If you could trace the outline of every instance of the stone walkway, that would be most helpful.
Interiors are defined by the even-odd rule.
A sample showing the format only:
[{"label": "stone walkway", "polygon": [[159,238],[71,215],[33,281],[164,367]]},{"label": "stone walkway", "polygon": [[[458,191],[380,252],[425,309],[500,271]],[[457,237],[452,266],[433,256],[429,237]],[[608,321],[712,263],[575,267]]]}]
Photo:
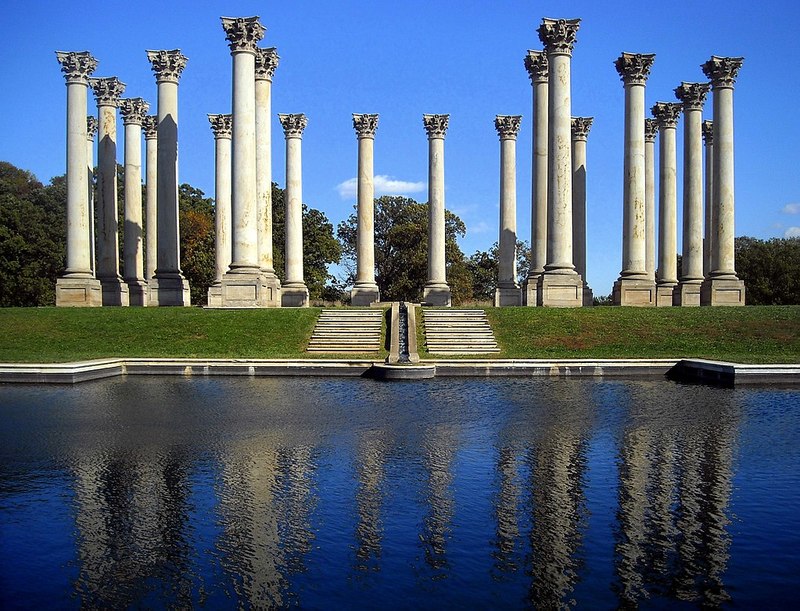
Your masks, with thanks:
[{"label": "stone walkway", "polygon": [[439,309],[423,308],[423,317],[426,347],[430,354],[492,354],[500,352],[492,330],[489,324],[484,310],[474,309],[463,310],[451,309]]},{"label": "stone walkway", "polygon": [[306,352],[317,353],[363,353],[376,352],[380,350],[382,324],[384,313],[383,309],[358,310],[354,309],[324,309],[318,318]]}]

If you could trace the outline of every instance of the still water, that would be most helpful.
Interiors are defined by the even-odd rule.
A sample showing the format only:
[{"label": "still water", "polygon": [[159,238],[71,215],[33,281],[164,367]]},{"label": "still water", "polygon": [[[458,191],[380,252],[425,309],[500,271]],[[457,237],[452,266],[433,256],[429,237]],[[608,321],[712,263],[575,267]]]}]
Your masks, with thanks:
[{"label": "still water", "polygon": [[131,377],[67,387],[0,385],[0,608],[161,607],[447,608],[590,607],[794,607],[800,600],[800,390],[725,389],[660,382],[510,379],[437,380],[399,383],[347,379],[231,378],[194,379]]}]

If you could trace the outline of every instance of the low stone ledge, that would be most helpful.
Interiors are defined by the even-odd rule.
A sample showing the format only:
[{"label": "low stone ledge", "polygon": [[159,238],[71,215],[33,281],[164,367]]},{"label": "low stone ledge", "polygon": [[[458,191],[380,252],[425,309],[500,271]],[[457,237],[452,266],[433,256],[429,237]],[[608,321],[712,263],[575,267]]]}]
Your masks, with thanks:
[{"label": "low stone ledge", "polygon": [[102,359],[96,360],[69,363],[25,364],[0,364],[0,383],[23,383],[40,384],[45,383],[70,384],[118,376],[125,373],[125,362],[121,359]]},{"label": "low stone ledge", "polygon": [[765,384],[794,385],[800,384],[800,364],[742,364],[701,359],[685,359],[678,362],[668,373],[668,378],[679,381],[712,384],[728,386]]},{"label": "low stone ledge", "polygon": [[677,359],[568,359],[551,360],[539,359],[489,360],[463,359],[443,360],[438,359],[430,361],[436,364],[437,376],[490,377],[499,376],[544,377],[645,377],[663,378],[677,363]]}]

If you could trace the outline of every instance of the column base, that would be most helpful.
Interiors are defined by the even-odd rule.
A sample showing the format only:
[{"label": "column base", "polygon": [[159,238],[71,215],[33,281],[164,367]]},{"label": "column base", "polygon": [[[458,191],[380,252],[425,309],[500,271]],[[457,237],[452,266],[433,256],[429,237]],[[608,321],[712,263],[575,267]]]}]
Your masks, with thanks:
[{"label": "column base", "polygon": [[148,296],[149,288],[147,283],[142,280],[128,280],[126,282],[129,294],[129,306],[148,306]]},{"label": "column base", "polygon": [[589,307],[593,306],[593,293],[592,289],[587,285],[589,284],[584,284],[583,291],[583,307]]},{"label": "column base", "polygon": [[451,307],[451,291],[449,286],[445,283],[438,284],[425,285],[423,293],[422,305],[430,306]]},{"label": "column base", "polygon": [[129,306],[129,296],[128,285],[121,280],[118,276],[117,278],[99,278],[102,288],[102,302],[104,306]]},{"label": "column base", "polygon": [[649,307],[655,306],[656,302],[656,287],[653,281],[637,279],[621,278],[614,283],[613,290],[613,304],[620,306]]},{"label": "column base", "polygon": [[498,287],[495,292],[494,299],[494,306],[497,307],[520,306],[522,303],[522,293],[520,288],[512,288]]},{"label": "column base", "polygon": [[656,286],[656,307],[673,307],[673,295],[678,285],[671,283],[661,284]]},{"label": "column base", "polygon": [[379,287],[374,283],[370,284],[366,283],[361,285],[357,284],[351,289],[351,306],[369,306],[374,303],[380,301]]},{"label": "column base", "polygon": [[281,307],[281,287],[277,276],[268,276],[258,270],[252,273],[225,273],[219,285],[212,285],[209,289],[208,295],[209,299],[208,307],[231,308],[272,308]]},{"label": "column base", "polygon": [[570,274],[566,274],[548,273],[547,271],[539,277],[539,305],[546,307],[581,307],[583,304],[583,292],[584,284],[581,276],[576,273]]},{"label": "column base", "polygon": [[701,305],[700,293],[701,293],[701,281],[696,281],[694,282],[681,282],[675,289],[673,296],[673,305],[683,307],[697,307]]},{"label": "column base", "polygon": [[701,305],[720,306],[745,306],[745,286],[743,281],[736,278],[711,278],[704,281],[701,285]]},{"label": "column base", "polygon": [[538,284],[540,275],[531,276],[526,280],[522,288],[522,305],[529,307],[536,307],[540,305],[540,296]]},{"label": "column base", "polygon": [[80,278],[82,277],[63,277],[57,279],[55,292],[56,304],[57,307],[99,307],[103,305],[102,300],[102,289],[100,281],[92,277]]},{"label": "column base", "polygon": [[307,287],[304,283],[291,283],[293,284],[284,285],[281,291],[281,301],[282,307],[309,307],[309,293]]},{"label": "column base", "polygon": [[178,274],[170,276],[163,276],[159,277],[158,273],[154,278],[149,281],[148,300],[148,306],[173,306],[186,307],[191,305],[189,283],[182,275]]}]

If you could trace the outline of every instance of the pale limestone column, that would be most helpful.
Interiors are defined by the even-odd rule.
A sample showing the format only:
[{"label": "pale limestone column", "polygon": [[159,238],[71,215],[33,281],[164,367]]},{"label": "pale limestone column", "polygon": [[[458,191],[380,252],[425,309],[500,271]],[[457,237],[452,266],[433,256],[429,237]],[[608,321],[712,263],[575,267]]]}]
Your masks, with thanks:
[{"label": "pale limestone column", "polygon": [[95,223],[94,200],[94,143],[98,128],[98,122],[96,117],[92,116],[87,116],[87,164],[88,202],[89,236],[90,262],[92,273],[95,274],[96,267],[95,246]]},{"label": "pale limestone column", "polygon": [[97,103],[99,128],[98,132],[97,227],[98,238],[97,245],[97,277],[101,282],[103,294],[103,305],[118,306],[129,306],[128,286],[123,282],[119,272],[119,237],[117,191],[117,110],[120,97],[125,89],[125,84],[115,77],[89,79]]},{"label": "pale limestone column", "polygon": [[446,262],[445,245],[446,241],[445,224],[444,139],[449,123],[449,115],[425,114],[422,119],[428,137],[429,147],[428,197],[429,215],[428,250],[428,277],[423,294],[423,303],[432,306],[451,306],[451,292],[446,280]]},{"label": "pale limestone column", "polygon": [[684,118],[683,219],[682,248],[682,268],[680,282],[675,294],[675,305],[686,306],[700,306],[700,288],[703,278],[703,155],[702,132],[702,108],[711,85],[704,83],[691,83],[683,82],[675,91],[676,97],[682,102]]},{"label": "pale limestone column", "polygon": [[[258,241],[259,265],[275,295],[279,295],[280,283],[274,269],[273,242],[272,179],[271,98],[272,79],[279,62],[279,57],[275,48],[257,48],[255,58],[256,168],[258,223]],[[274,305],[279,305],[276,298]]]},{"label": "pale limestone column", "polygon": [[148,115],[143,122],[146,147],[146,183],[145,190],[146,194],[145,215],[146,230],[145,235],[145,277],[148,283],[155,277],[157,254],[157,135],[158,119],[156,115]]},{"label": "pale limestone column", "polygon": [[367,306],[380,300],[379,289],[375,281],[374,210],[374,166],[373,157],[375,132],[378,125],[378,114],[353,114],[353,124],[356,131],[358,142],[357,217],[357,276],[351,292],[351,305],[356,306]]},{"label": "pale limestone column", "polygon": [[540,276],[543,272],[547,257],[547,184],[548,150],[548,65],[546,52],[529,50],[525,58],[525,66],[532,84],[532,106],[533,114],[532,137],[531,244],[531,264],[523,292],[523,303],[528,306],[537,306],[539,302],[538,284]]},{"label": "pale limestone column", "polygon": [[659,142],[659,239],[658,250],[657,293],[656,306],[673,306],[673,293],[677,284],[677,170],[676,131],[682,104],[660,102],[652,107],[652,114],[658,123],[660,135]]},{"label": "pale limestone column", "polygon": [[740,56],[736,58],[713,56],[702,67],[704,73],[711,81],[713,97],[713,129],[714,147],[713,170],[713,214],[714,218],[712,244],[711,269],[709,277],[701,287],[701,302],[705,305],[745,305],[745,285],[736,275],[734,260],[734,143],[733,120],[733,87],[744,60]]},{"label": "pale limestone column", "polygon": [[285,278],[281,293],[282,307],[309,307],[309,293],[304,280],[303,257],[302,202],[302,163],[301,152],[302,134],[308,123],[307,117],[303,114],[280,114],[279,118],[284,131],[286,142],[286,188],[284,196],[286,209],[285,214]]},{"label": "pale limestone column", "polygon": [[123,248],[124,278],[128,286],[130,305],[147,306],[147,284],[144,279],[143,225],[142,218],[142,156],[141,152],[142,124],[150,105],[140,97],[120,100],[120,106],[125,132],[124,167],[124,213],[125,219]]},{"label": "pale limestone column", "polygon": [[494,303],[495,307],[520,306],[522,301],[521,291],[517,280],[516,255],[517,230],[516,225],[516,140],[521,124],[521,116],[496,115],[495,125],[500,141],[500,197],[498,283],[495,293]]},{"label": "pale limestone column", "polygon": [[548,220],[547,235],[547,262],[539,279],[539,305],[559,307],[580,307],[583,302],[583,280],[575,271],[572,248],[572,172],[571,129],[571,56],[580,22],[578,18],[569,20],[544,18],[537,31],[548,58],[548,164],[547,197]]},{"label": "pale limestone column", "polygon": [[190,287],[180,268],[178,176],[178,82],[188,60],[179,50],[169,50],[147,51],[147,55],[155,74],[158,89],[157,166],[157,260],[155,274],[149,283],[149,306],[190,306]]},{"label": "pale limestone column", "polygon": [[593,121],[593,117],[573,117],[571,126],[572,132],[572,171],[573,181],[572,204],[573,226],[573,258],[576,271],[583,280],[582,306],[591,306],[593,302],[593,295],[586,279],[586,143]]},{"label": "pale limestone column", "polygon": [[89,52],[59,52],[55,53],[65,77],[67,89],[66,170],[67,203],[66,270],[56,283],[56,306],[102,306],[102,296],[101,283],[94,278],[90,228],[89,203],[87,199],[89,188],[87,180],[87,105],[89,77],[96,69],[97,61]]},{"label": "pale limestone column", "polygon": [[231,156],[232,114],[209,114],[208,116],[215,139],[215,266],[215,280],[208,292],[208,307],[222,307],[222,297],[221,282],[224,274],[228,272],[232,259],[231,236]]},{"label": "pale limestone column", "polygon": [[708,278],[711,270],[711,257],[713,241],[713,225],[714,221],[713,208],[713,121],[707,120],[702,123],[702,132],[705,148],[704,204],[705,212],[704,242],[703,247],[704,258],[703,271],[704,278]]},{"label": "pale limestone column", "polygon": [[613,296],[614,305],[655,306],[655,286],[646,269],[645,165],[645,85],[655,58],[655,54],[636,54],[623,52],[615,62],[615,66],[624,84],[625,92],[625,108],[623,218],[622,270],[619,279],[614,283]]},{"label": "pale limestone column", "polygon": [[656,260],[656,223],[655,188],[656,184],[655,177],[655,142],[658,131],[658,124],[656,120],[651,118],[645,118],[645,215],[646,237],[646,261],[645,268],[648,281],[655,282]]}]

